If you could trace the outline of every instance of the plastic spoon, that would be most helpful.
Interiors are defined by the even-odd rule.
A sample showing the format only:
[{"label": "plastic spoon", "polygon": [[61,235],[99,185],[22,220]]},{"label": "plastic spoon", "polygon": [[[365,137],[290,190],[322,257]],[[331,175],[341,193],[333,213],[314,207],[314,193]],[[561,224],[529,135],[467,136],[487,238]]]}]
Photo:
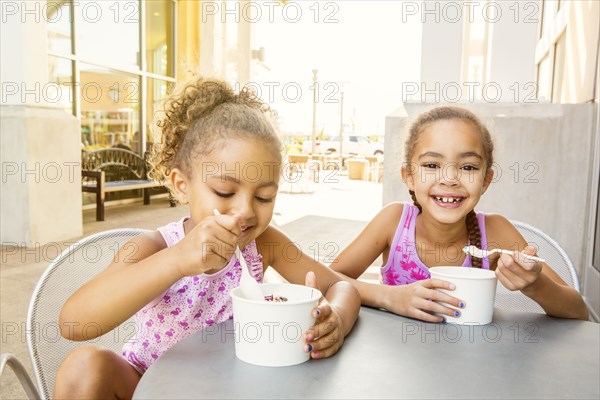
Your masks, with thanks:
[{"label": "plastic spoon", "polygon": [[[260,288],[259,284],[251,275],[247,264],[240,250],[241,249],[236,244],[235,255],[239,261],[242,272],[240,280],[240,287],[245,296],[249,299],[256,300],[264,300],[264,294]],[[219,211],[215,208],[214,213],[216,216],[221,215]]]},{"label": "plastic spoon", "polygon": [[[463,252],[477,258],[483,258],[495,253],[501,253],[505,254],[514,255],[514,251],[500,249],[486,250],[480,249],[473,245],[463,247]],[[545,262],[545,260],[536,256],[524,255],[525,258],[528,259],[539,262]]]}]

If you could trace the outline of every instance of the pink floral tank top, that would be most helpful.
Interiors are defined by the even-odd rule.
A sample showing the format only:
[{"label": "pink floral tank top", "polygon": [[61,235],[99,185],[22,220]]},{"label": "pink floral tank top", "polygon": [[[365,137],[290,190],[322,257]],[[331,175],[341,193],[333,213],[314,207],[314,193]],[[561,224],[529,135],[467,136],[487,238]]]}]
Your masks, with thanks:
[{"label": "pink floral tank top", "polygon": [[[419,213],[418,208],[411,204],[405,203],[403,209],[403,213],[392,243],[390,253],[386,265],[381,268],[382,284],[393,285],[400,285],[413,283],[420,280],[430,279],[430,275],[428,267],[421,261],[417,253],[415,237],[416,218]],[[481,213],[476,213],[477,219],[481,234],[481,244],[483,249],[488,249],[485,227],[485,214]],[[471,267],[471,258],[468,254],[462,266],[467,267]],[[489,269],[489,260],[487,257],[482,260],[482,268]],[[457,249],[457,254],[463,250]]]},{"label": "pink floral tank top", "polygon": [[[240,284],[241,269],[238,259],[234,256],[225,268],[212,275],[204,274],[182,278],[157,298],[135,314],[135,336],[124,345],[122,355],[138,372],[143,373],[161,354],[186,337],[205,328],[232,318],[232,302],[229,291]],[[254,240],[241,252],[248,264],[251,275],[260,283],[263,279],[263,265]],[[183,224],[187,217],[177,222],[171,223],[158,229],[169,248],[185,237]]]}]

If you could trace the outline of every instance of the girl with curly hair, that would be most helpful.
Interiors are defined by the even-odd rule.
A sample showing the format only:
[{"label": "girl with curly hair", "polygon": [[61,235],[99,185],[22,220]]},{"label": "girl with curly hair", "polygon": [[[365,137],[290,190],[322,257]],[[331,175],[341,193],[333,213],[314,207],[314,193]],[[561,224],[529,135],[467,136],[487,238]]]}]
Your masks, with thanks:
[{"label": "girl with curly hair", "polygon": [[[360,297],[354,287],[328,268],[303,253],[281,231],[270,225],[282,169],[281,145],[272,111],[247,89],[236,94],[225,81],[196,78],[165,102],[165,117],[157,124],[162,128],[163,140],[153,156],[151,173],[156,180],[169,181],[174,196],[179,203],[189,205],[189,216],[131,240],[138,250],[135,262],[119,253],[108,268],[75,293],[65,304],[60,315],[62,335],[72,340],[89,340],[83,327],[90,323],[100,327],[100,334],[106,333],[135,314],[137,335],[124,346],[122,356],[98,347],[84,346],[71,353],[59,368],[54,395],[58,398],[130,398],[143,373],[160,355],[188,335],[232,318],[232,303],[229,291],[240,284],[241,266],[233,252],[238,244],[253,277],[260,282],[267,267],[271,266],[290,282],[319,288],[325,298],[311,311],[317,322],[302,337],[304,349],[313,358],[326,358],[337,352],[354,324],[360,307]],[[289,258],[290,248],[297,250],[298,257]]]},{"label": "girl with curly hair", "polygon": [[[441,266],[462,266],[495,270],[498,281],[511,291],[519,290],[539,304],[548,315],[556,317],[588,319],[588,310],[580,294],[564,282],[550,266],[527,257],[535,254],[535,248],[529,245],[510,222],[500,215],[475,212],[474,208],[491,183],[493,176],[493,143],[487,128],[472,112],[458,107],[437,107],[419,116],[410,128],[405,147],[405,160],[401,174],[413,200],[413,204],[391,203],[382,209],[355,240],[331,263],[331,268],[347,276],[359,291],[364,305],[386,309],[394,313],[430,322],[443,322],[445,315],[459,318],[463,309],[470,306],[462,300],[435,289],[454,290],[453,285],[445,281],[431,278],[428,267]],[[515,249],[513,254],[493,255],[484,259],[472,258],[461,251],[466,244],[485,249],[499,248]],[[381,271],[382,285],[356,280],[379,255],[383,255],[383,265]]]}]

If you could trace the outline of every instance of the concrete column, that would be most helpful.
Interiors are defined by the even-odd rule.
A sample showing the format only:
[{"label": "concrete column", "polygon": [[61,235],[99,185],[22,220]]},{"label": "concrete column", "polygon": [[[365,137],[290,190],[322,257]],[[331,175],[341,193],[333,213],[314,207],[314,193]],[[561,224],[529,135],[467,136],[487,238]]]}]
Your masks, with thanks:
[{"label": "concrete column", "polygon": [[[0,36],[1,40],[1,66],[2,102],[0,106],[0,144],[1,167],[0,198],[1,219],[0,240],[3,244],[32,247],[40,246],[49,242],[69,239],[82,235],[82,207],[80,162],[81,158],[81,144],[79,123],[75,117],[47,102],[44,96],[48,88],[47,30],[44,11],[45,1],[4,3]],[[14,9],[7,10],[9,3]]]},{"label": "concrete column", "polygon": [[201,10],[211,10],[217,7],[216,3],[212,2],[186,1],[179,1],[177,8],[177,19],[178,23],[177,30],[177,77],[178,81],[183,82],[190,78],[192,71],[200,70],[198,72],[205,74],[206,64],[213,61],[202,58],[202,63],[200,63],[201,55],[201,51],[206,51],[205,46],[209,46],[210,42],[202,41],[207,24],[211,24],[212,20],[202,14]]},{"label": "concrete column", "polygon": [[[541,12],[532,15],[531,4],[527,5],[514,2],[497,1],[493,3],[494,8],[488,6],[486,16],[489,23],[489,39],[487,63],[487,79],[489,90],[488,96],[499,102],[536,102],[535,53],[537,39],[538,21],[541,17]],[[495,93],[496,89],[500,89],[499,93]]]},{"label": "concrete column", "polygon": [[422,2],[421,7],[422,32],[421,57],[421,79],[420,96],[411,100],[423,102],[438,102],[445,85],[460,83],[461,79],[463,36],[462,9],[450,9],[442,2]]}]

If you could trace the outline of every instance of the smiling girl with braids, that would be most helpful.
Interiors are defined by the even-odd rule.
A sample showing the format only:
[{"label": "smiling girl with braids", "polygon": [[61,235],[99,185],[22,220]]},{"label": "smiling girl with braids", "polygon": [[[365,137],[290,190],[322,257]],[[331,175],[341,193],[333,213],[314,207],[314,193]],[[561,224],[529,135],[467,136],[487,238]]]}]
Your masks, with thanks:
[{"label": "smiling girl with braids", "polygon": [[[494,270],[499,281],[509,290],[519,290],[539,304],[548,315],[556,317],[588,319],[587,307],[579,293],[568,285],[546,264],[533,261],[526,256],[535,254],[535,248],[528,245],[513,225],[501,215],[477,213],[473,210],[493,179],[493,144],[488,130],[474,114],[467,110],[455,107],[438,107],[421,115],[411,126],[406,144],[402,177],[408,188],[414,204],[394,203],[387,205],[331,265],[332,269],[347,276],[359,291],[364,305],[386,309],[397,314],[432,322],[442,322],[445,318],[432,313],[459,317],[461,309],[470,306],[459,299],[440,292],[436,288],[453,290],[454,286],[448,282],[430,278],[429,267],[457,265]],[[383,255],[382,285],[366,283],[356,280],[379,255]],[[466,245],[474,245],[482,249],[501,248],[518,249],[511,255],[495,255],[482,259],[467,257],[461,249]],[[454,307],[446,307],[437,302],[444,302]]]}]

